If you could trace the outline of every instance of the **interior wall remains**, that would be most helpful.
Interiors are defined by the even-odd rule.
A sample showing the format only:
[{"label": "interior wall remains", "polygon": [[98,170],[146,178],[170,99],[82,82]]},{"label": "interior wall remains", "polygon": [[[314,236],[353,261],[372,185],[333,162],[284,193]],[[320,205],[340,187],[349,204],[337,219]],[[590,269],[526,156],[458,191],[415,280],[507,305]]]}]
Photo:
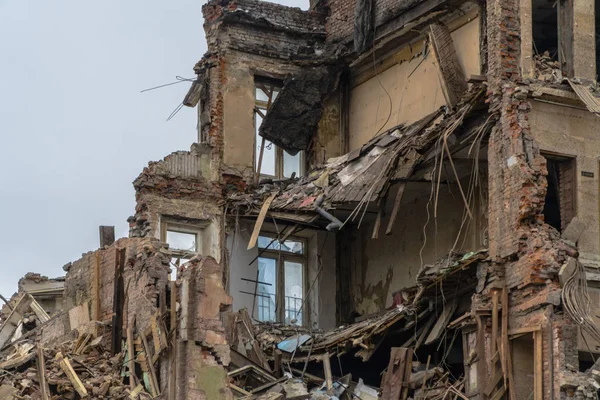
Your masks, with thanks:
[{"label": "interior wall remains", "polygon": [[[405,46],[390,56],[376,62],[366,61],[362,71],[354,73],[352,77],[349,104],[349,149],[354,150],[359,148],[375,135],[402,123],[409,124],[422,118],[446,104],[437,64],[434,56],[424,39]],[[481,74],[480,49],[480,17],[472,14],[461,24],[449,24],[459,62],[466,77]]]},{"label": "interior wall remains", "polygon": [[[307,297],[307,302],[306,306],[309,317],[304,326],[323,329],[333,329],[336,325],[336,267],[335,234],[317,231],[303,231],[294,236],[306,240],[307,250],[307,266],[304,284],[304,292]],[[257,246],[249,250],[247,248],[255,223],[241,221],[235,232],[229,232],[226,239],[228,253],[229,265],[228,292],[233,297],[232,310],[235,312],[245,307],[251,314],[254,303],[255,282],[257,278],[258,263],[256,259],[260,253]],[[264,223],[262,232],[276,232],[274,224]],[[258,319],[258,308],[254,306],[253,318]]]},{"label": "interior wall remains", "polygon": [[[464,210],[464,205],[457,185],[441,185],[436,219],[433,212],[433,200],[429,201],[431,183],[423,183],[409,182],[407,186],[401,202],[400,210],[391,235],[385,235],[383,228],[376,239],[372,239],[374,217],[365,222],[352,235],[352,243],[348,246],[352,253],[349,266],[341,266],[343,272],[346,267],[350,272],[350,290],[355,314],[366,315],[377,312],[393,304],[392,294],[401,289],[416,285],[416,277],[421,265],[431,264],[448,254],[451,249],[467,252],[477,250],[485,244],[486,212],[483,207],[473,208],[476,221],[472,221],[461,228]],[[381,227],[387,226],[387,219],[383,219]],[[349,226],[345,228],[356,230],[356,226]]]}]

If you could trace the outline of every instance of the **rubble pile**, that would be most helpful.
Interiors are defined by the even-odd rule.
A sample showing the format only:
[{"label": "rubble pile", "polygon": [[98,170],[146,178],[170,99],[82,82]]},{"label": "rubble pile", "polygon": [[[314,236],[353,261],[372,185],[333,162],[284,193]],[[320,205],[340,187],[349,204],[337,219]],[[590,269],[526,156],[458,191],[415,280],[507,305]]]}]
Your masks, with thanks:
[{"label": "rubble pile", "polygon": [[560,83],[563,79],[562,71],[561,70],[559,61],[552,58],[547,50],[543,54],[534,56],[536,76],[537,79],[546,82],[556,83]]},{"label": "rubble pile", "polygon": [[113,399],[128,398],[131,393],[122,376],[125,355],[121,352],[113,356],[107,349],[108,340],[101,336],[90,341],[90,337],[85,335],[77,339],[46,348],[31,341],[14,344],[0,363],[0,394],[11,396],[21,399],[74,399],[90,395],[94,398],[109,398]]}]

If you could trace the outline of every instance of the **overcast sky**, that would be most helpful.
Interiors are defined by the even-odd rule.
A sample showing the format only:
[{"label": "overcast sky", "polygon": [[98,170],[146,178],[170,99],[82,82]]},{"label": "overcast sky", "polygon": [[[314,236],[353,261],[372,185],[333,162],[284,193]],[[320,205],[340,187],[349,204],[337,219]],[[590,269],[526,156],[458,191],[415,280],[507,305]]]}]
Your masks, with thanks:
[{"label": "overcast sky", "polygon": [[[187,150],[196,139],[194,110],[184,107],[172,121],[165,120],[185,96],[189,84],[184,83],[142,94],[143,89],[175,81],[175,76],[194,77],[192,68],[206,51],[201,10],[202,0],[109,0],[97,1],[75,0],[0,0],[0,132],[2,140],[0,170],[0,293],[9,297],[16,291],[18,279],[31,270],[51,277],[64,275],[62,266],[99,246],[98,225],[115,225],[118,238],[128,234],[126,218],[134,213],[134,191],[131,183],[149,161],[160,159],[176,150]],[[306,8],[302,0],[287,0],[281,2]]]}]

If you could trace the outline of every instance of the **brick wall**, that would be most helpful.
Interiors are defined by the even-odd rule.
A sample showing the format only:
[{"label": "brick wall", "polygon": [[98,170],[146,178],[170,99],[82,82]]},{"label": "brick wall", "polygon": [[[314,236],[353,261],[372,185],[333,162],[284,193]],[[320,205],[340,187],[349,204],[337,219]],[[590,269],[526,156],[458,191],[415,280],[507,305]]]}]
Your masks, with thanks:
[{"label": "brick wall", "polygon": [[[113,313],[113,305],[116,253],[118,249],[126,248],[126,259],[124,271],[124,284],[127,302],[124,306],[127,310],[127,317],[131,323],[135,316],[138,329],[146,329],[150,323],[150,318],[158,309],[160,295],[165,296],[169,270],[169,258],[163,246],[158,240],[147,238],[122,238],[107,248],[98,250],[99,258],[99,279],[100,321],[110,321]],[[92,317],[94,275],[96,259],[96,252],[90,252],[83,255],[81,259],[71,263],[66,276],[64,297],[66,310],[87,303]]]}]

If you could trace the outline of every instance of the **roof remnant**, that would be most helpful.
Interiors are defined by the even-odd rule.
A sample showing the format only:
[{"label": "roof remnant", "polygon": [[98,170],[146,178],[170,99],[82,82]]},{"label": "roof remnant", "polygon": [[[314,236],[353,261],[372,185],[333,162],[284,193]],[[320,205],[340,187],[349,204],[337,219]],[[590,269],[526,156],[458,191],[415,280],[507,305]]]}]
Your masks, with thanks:
[{"label": "roof remnant", "polygon": [[300,75],[287,81],[279,94],[271,106],[263,121],[259,130],[259,135],[282,148],[292,155],[296,154],[300,151],[308,149],[311,140],[323,113],[323,102],[328,94],[333,90],[336,84],[338,73],[338,69],[333,65],[308,68]]},{"label": "roof remnant", "polygon": [[[295,212],[314,213],[319,206],[326,210],[334,208],[336,204],[355,202],[367,203],[376,201],[385,195],[393,182],[407,180],[417,166],[431,158],[427,152],[435,151],[434,145],[439,138],[447,137],[460,130],[465,119],[477,114],[479,106],[483,104],[485,91],[484,85],[472,85],[471,89],[462,99],[454,112],[442,108],[410,125],[399,125],[373,138],[359,149],[330,160],[324,167],[313,170],[304,177],[267,183],[245,193],[234,193],[229,195],[230,210],[239,210],[241,215],[257,215],[261,209],[265,199],[273,193],[278,193],[269,208],[269,215],[274,212],[285,212],[291,215]],[[483,121],[477,124],[477,128],[484,125]],[[322,205],[317,202],[323,197]]]}]

